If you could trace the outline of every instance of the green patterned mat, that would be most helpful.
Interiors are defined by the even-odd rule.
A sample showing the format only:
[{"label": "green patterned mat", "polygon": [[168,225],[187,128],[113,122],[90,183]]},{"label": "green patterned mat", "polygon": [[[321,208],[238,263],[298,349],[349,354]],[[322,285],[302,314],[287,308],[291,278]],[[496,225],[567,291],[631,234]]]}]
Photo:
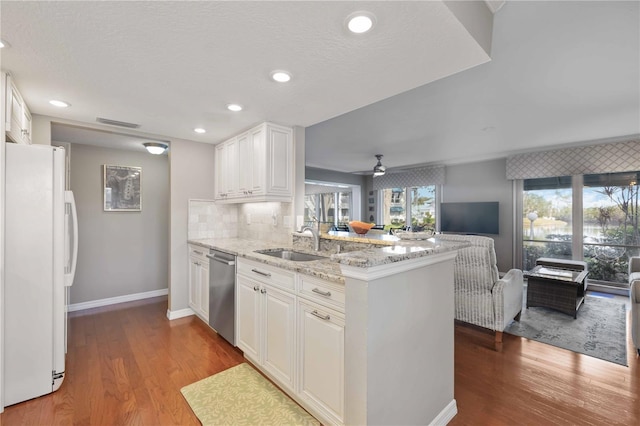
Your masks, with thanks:
[{"label": "green patterned mat", "polygon": [[203,426],[215,425],[319,425],[318,421],[311,416],[248,364],[243,363],[182,388],[181,392],[200,421]]}]

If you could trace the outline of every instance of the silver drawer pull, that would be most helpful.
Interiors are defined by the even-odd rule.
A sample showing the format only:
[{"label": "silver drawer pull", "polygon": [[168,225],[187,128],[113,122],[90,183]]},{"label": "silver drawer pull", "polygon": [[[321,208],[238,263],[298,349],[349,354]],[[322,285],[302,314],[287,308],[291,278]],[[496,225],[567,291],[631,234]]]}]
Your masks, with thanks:
[{"label": "silver drawer pull", "polygon": [[324,292],[317,288],[313,288],[312,291],[313,292],[326,297],[330,297],[331,296],[331,292],[330,291]]},{"label": "silver drawer pull", "polygon": [[259,286],[254,286],[253,289],[254,291],[258,291],[259,290]]},{"label": "silver drawer pull", "polygon": [[204,253],[200,251],[194,250],[193,251],[193,252],[199,255],[203,255]]},{"label": "silver drawer pull", "polygon": [[252,269],[252,272],[259,274],[266,277],[271,277],[271,275],[270,273],[266,273],[258,270],[256,269]]},{"label": "silver drawer pull", "polygon": [[267,293],[266,288],[265,290],[264,288],[260,290],[261,294],[266,294]]},{"label": "silver drawer pull", "polygon": [[330,316],[328,315],[324,315],[319,314],[317,310],[315,310],[311,312],[311,314],[323,320],[327,320],[326,321],[330,320]]}]

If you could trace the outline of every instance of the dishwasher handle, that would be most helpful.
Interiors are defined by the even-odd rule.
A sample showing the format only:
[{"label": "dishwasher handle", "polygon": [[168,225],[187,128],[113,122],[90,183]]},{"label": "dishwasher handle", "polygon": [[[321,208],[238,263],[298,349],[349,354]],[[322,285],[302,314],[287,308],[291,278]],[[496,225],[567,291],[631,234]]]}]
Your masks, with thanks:
[{"label": "dishwasher handle", "polygon": [[236,262],[234,261],[230,261],[228,260],[215,257],[215,255],[212,256],[208,254],[207,253],[206,257],[215,261],[222,263],[226,265],[231,266],[235,265]]}]

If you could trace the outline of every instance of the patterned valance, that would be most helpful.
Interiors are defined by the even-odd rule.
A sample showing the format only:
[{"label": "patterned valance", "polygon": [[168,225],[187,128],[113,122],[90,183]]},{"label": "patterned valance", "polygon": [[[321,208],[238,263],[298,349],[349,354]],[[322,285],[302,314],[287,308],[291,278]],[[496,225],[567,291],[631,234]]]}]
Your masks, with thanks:
[{"label": "patterned valance", "polygon": [[591,174],[636,171],[640,170],[640,139],[630,141],[561,149],[515,155],[507,158],[506,179],[524,179]]},{"label": "patterned valance", "polygon": [[389,170],[385,175],[373,178],[373,190],[379,190],[393,188],[399,188],[423,186],[444,184],[445,180],[445,166],[431,166],[429,167],[417,168],[395,173]]}]

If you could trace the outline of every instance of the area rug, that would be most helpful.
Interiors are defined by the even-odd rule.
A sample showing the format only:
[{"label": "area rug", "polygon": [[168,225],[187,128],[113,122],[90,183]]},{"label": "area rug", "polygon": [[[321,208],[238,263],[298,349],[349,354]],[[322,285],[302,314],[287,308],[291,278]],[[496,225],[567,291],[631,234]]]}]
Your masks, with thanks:
[{"label": "area rug", "polygon": [[626,344],[626,309],[624,301],[587,295],[584,303],[579,309],[577,319],[563,313],[551,309],[539,307],[531,307],[527,309],[524,303],[520,322],[514,321],[505,329],[506,333],[512,334],[591,356],[622,365],[627,365]]},{"label": "area rug", "polygon": [[259,373],[247,364],[243,363],[182,388],[181,392],[200,421],[203,426],[217,425],[319,425],[318,421],[311,416]]}]

